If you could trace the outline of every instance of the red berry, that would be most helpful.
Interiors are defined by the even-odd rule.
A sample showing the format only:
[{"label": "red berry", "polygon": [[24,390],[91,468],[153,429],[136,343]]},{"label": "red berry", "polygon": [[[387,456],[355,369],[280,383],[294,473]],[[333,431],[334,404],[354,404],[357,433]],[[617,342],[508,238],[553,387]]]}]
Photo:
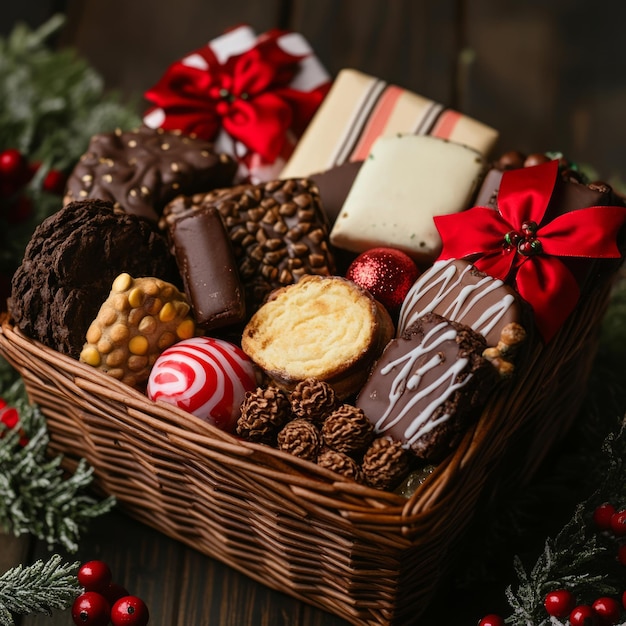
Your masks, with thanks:
[{"label": "red berry", "polygon": [[145,626],[149,620],[149,614],[147,606],[141,599],[136,596],[128,595],[116,601],[111,610],[110,616],[113,626]]},{"label": "red berry", "polygon": [[592,608],[599,617],[601,626],[611,626],[617,623],[621,616],[622,608],[617,600],[611,597],[601,597],[592,603]]},{"label": "red berry", "polygon": [[0,153],[0,174],[6,179],[11,179],[22,185],[27,171],[27,163],[25,158],[20,151],[14,148],[10,148]]},{"label": "red berry", "polygon": [[621,509],[623,510],[618,511],[611,516],[610,523],[610,527],[613,533],[617,536],[626,536],[626,509]]},{"label": "red berry", "polygon": [[77,576],[79,584],[87,591],[96,591],[103,593],[111,583],[112,577],[112,573],[109,567],[104,561],[98,560],[92,560],[82,564],[78,571]]},{"label": "red berry", "polygon": [[590,605],[580,605],[575,607],[570,614],[569,619],[571,626],[598,626],[598,619],[596,614]]},{"label": "red berry", "polygon": [[611,521],[612,516],[616,511],[613,505],[607,502],[598,506],[594,511],[593,515],[593,519],[594,523],[599,530],[605,531],[610,529]]},{"label": "red berry", "polygon": [[130,595],[127,589],[121,585],[112,581],[101,593],[103,594],[112,607],[118,599]]},{"label": "red berry", "polygon": [[544,607],[549,615],[560,618],[565,618],[573,609],[576,603],[574,595],[568,589],[560,589],[547,593],[544,599]]},{"label": "red berry", "polygon": [[505,622],[501,616],[497,614],[488,614],[479,621],[478,626],[504,626]]},{"label": "red berry", "polygon": [[20,195],[15,201],[10,204],[6,212],[6,217],[9,223],[16,224],[23,222],[30,218],[33,212],[33,205],[31,199],[24,195]]},{"label": "red berry", "polygon": [[76,598],[71,609],[72,619],[77,626],[105,626],[109,625],[110,606],[102,595],[94,591],[87,591]]},{"label": "red berry", "polygon": [[57,195],[61,195],[64,193],[66,181],[66,177],[64,173],[58,170],[51,169],[47,174],[42,184],[42,188],[46,191]]}]

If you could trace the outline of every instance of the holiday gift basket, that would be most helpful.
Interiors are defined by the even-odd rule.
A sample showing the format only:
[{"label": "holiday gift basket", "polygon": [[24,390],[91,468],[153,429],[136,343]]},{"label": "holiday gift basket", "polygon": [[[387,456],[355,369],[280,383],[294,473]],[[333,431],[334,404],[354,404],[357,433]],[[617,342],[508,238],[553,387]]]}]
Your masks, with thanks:
[{"label": "holiday gift basket", "polygon": [[[626,219],[623,200],[605,207],[609,186],[577,183],[573,201],[556,183],[574,175],[553,158],[503,174],[485,202],[475,203],[478,178],[487,182],[485,154],[493,148],[496,131],[428,100],[352,71],[344,72],[332,85],[301,38],[278,32],[257,37],[249,29],[236,30],[173,65],[149,95],[154,104],[140,130],[97,135],[68,180],[64,208],[41,225],[26,251],[26,261],[15,274],[8,310],[0,320],[0,354],[22,375],[30,400],[43,410],[50,434],[50,454],[61,454],[69,471],[83,458],[94,468],[94,485],[102,494],[113,495],[128,515],[264,584],[361,626],[416,624],[454,562],[455,549],[476,512],[502,493],[529,480],[574,420],[584,395],[597,345],[599,328],[623,254],[621,231]],[[357,254],[355,233],[369,224],[370,214],[348,232],[344,227],[362,210],[362,198],[377,195],[368,184],[404,175],[398,186],[410,188],[420,176],[401,168],[407,155],[417,158],[423,174],[422,194],[451,189],[459,210],[425,216],[427,236],[400,229],[389,234],[384,223],[374,229],[388,248],[402,245],[427,268],[420,280],[437,282],[461,261],[471,277],[457,292],[458,304],[479,285],[509,289],[478,313],[494,319],[505,300],[523,301],[525,341],[510,363],[505,348],[480,366],[491,374],[477,414],[455,434],[454,444],[398,484],[383,488],[240,433],[166,401],[152,398],[136,380],[99,367],[112,350],[101,342],[103,329],[88,327],[86,347],[72,355],[67,337],[85,320],[85,306],[94,307],[92,274],[112,288],[110,302],[96,320],[122,315],[126,325],[109,323],[132,373],[142,368],[149,330],[127,341],[134,309],[166,324],[175,319],[178,338],[193,336],[193,325],[178,316],[182,294],[153,278],[135,290],[132,277],[167,275],[165,259],[174,248],[188,299],[197,304],[202,299],[189,269],[204,245],[221,263],[208,282],[228,291],[237,272],[257,310],[226,336],[251,346],[262,328],[256,317],[297,288],[355,293],[380,333],[348,375],[360,388],[388,345],[413,338],[412,322],[394,337],[396,322],[364,287],[355,287],[331,265],[328,241]],[[351,164],[359,167],[343,209],[319,219],[327,195],[312,175]],[[212,81],[209,119],[198,118],[197,93],[186,102],[175,89],[184,82],[187,96],[204,83],[207,70]],[[437,307],[428,322],[474,338],[478,332],[446,318],[459,312]],[[428,369],[446,361],[441,350],[390,395],[414,388]],[[242,322],[237,304],[228,300],[215,315],[196,305],[211,324],[225,313]],[[266,387],[288,386],[284,373],[261,367]],[[305,349],[289,323],[281,327],[295,356]],[[157,304],[147,296],[156,288],[179,299]],[[305,122],[280,113],[294,101]],[[81,291],[63,283],[67,274],[81,281]],[[307,65],[307,80],[292,71],[299,62]],[[431,246],[433,220],[442,241]],[[151,228],[169,232],[167,245]],[[448,186],[432,182],[442,171]],[[204,244],[184,238],[205,234]],[[283,164],[290,175],[275,179]],[[374,139],[386,128],[389,141]],[[295,122],[276,128],[275,119]],[[316,311],[313,299],[303,309]],[[337,324],[351,324],[339,314]]]},{"label": "holiday gift basket", "polygon": [[415,624],[453,559],[454,548],[479,504],[502,489],[528,479],[555,442],[567,431],[581,400],[594,355],[598,327],[610,293],[610,280],[595,286],[547,347],[536,347],[516,383],[495,391],[474,426],[468,430],[456,450],[408,497],[362,486],[312,464],[264,445],[242,441],[177,408],[156,403],[112,378],[25,337],[5,315],[0,332],[0,352],[23,376],[30,398],[45,413],[51,435],[51,452],[64,454],[68,466],[83,457],[95,468],[95,483],[103,493],[114,495],[127,514],[265,584],[335,614],[354,624]]}]

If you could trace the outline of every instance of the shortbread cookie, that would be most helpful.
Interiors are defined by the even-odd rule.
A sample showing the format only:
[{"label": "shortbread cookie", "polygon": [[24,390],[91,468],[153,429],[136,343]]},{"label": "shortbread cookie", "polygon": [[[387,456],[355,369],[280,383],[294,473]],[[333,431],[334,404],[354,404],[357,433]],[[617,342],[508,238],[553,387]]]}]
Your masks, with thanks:
[{"label": "shortbread cookie", "polygon": [[91,324],[86,334],[86,341],[80,356],[81,361],[133,387],[138,387],[148,379],[152,367],[160,354],[177,341],[194,337],[195,325],[186,297],[174,285],[152,277],[134,278],[127,273],[122,273],[113,282],[109,296],[102,304],[97,316]]},{"label": "shortbread cookie", "polygon": [[449,321],[436,314],[430,313],[420,318],[399,337],[388,344],[359,395],[356,404],[372,422],[378,435],[391,437],[424,460],[437,461],[446,455],[456,444],[470,422],[482,407],[495,381],[496,371],[482,355],[486,345],[484,338],[467,326]]},{"label": "shortbread cookie", "polygon": [[71,173],[67,183],[65,202],[95,198],[111,201],[117,210],[142,216],[156,222],[166,204],[179,194],[191,194],[231,185],[238,165],[228,154],[217,154],[212,143],[171,131],[156,130],[143,126],[135,130],[96,134],[92,137],[87,150]]},{"label": "shortbread cookie", "polygon": [[269,299],[254,315],[244,329],[241,347],[280,388],[291,390],[301,381],[312,378],[327,382],[333,387],[338,397],[343,399],[357,392],[365,380],[373,363],[393,334],[394,328],[388,313],[370,294],[350,281],[340,277],[306,276],[297,283],[278,290]]},{"label": "shortbread cookie", "polygon": [[401,249],[422,265],[432,263],[441,252],[441,240],[432,216],[456,213],[468,208],[484,173],[486,162],[479,153],[465,146],[429,136],[402,135],[391,137],[381,137],[375,143],[369,156],[362,165],[331,231],[330,240],[334,246],[359,253],[375,247],[386,246]]},{"label": "shortbread cookie", "polygon": [[121,273],[125,271],[136,277],[153,276],[175,284],[180,282],[179,273],[164,236],[148,221],[133,215],[116,213],[111,202],[88,200],[70,204],[42,222],[35,230],[26,249],[22,263],[14,275],[9,309],[17,326],[28,336],[59,352],[78,358],[83,346],[87,330],[110,291],[113,280]]}]

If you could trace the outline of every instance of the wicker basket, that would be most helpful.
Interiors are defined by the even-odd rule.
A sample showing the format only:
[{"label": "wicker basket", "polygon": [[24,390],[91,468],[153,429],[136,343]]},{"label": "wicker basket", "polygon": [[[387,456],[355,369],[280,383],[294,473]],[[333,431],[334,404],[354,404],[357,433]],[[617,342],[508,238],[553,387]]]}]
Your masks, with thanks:
[{"label": "wicker basket", "polygon": [[604,280],[583,301],[548,347],[535,349],[514,380],[495,391],[478,422],[466,435],[456,450],[409,499],[359,485],[320,467],[268,447],[241,441],[170,405],[151,402],[140,393],[107,376],[24,337],[5,316],[0,331],[0,352],[23,376],[31,401],[38,403],[47,417],[51,439],[51,452],[64,454],[69,466],[82,456],[95,468],[96,484],[105,493],[114,495],[129,515],[265,584],[335,614],[354,624],[414,624],[426,607],[450,563],[452,547],[459,540],[479,501],[530,476],[558,438],[568,429],[582,398],[594,354],[599,323],[608,302],[610,285]]}]

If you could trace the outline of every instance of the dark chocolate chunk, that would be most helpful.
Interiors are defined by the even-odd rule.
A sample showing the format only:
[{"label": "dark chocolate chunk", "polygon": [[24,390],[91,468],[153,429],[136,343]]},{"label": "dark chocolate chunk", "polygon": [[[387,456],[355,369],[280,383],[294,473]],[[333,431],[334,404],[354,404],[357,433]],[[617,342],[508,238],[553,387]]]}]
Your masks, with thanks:
[{"label": "dark chocolate chunk", "polygon": [[326,214],[330,225],[334,223],[342,208],[346,198],[361,167],[363,161],[350,161],[320,173],[314,174],[309,177],[318,187],[322,208]]},{"label": "dark chocolate chunk", "polygon": [[169,233],[173,246],[187,297],[191,305],[196,323],[206,330],[224,327],[243,321],[245,317],[244,289],[240,279],[231,243],[217,208],[206,206],[197,211],[191,210],[180,215],[169,223]]},{"label": "dark chocolate chunk", "polygon": [[179,194],[193,194],[231,185],[238,166],[233,158],[225,154],[217,154],[212,143],[176,132],[170,132],[143,126],[136,130],[97,134],[92,137],[87,151],[76,165],[68,180],[65,202],[95,198],[112,202],[116,209],[157,221],[165,205]]}]

